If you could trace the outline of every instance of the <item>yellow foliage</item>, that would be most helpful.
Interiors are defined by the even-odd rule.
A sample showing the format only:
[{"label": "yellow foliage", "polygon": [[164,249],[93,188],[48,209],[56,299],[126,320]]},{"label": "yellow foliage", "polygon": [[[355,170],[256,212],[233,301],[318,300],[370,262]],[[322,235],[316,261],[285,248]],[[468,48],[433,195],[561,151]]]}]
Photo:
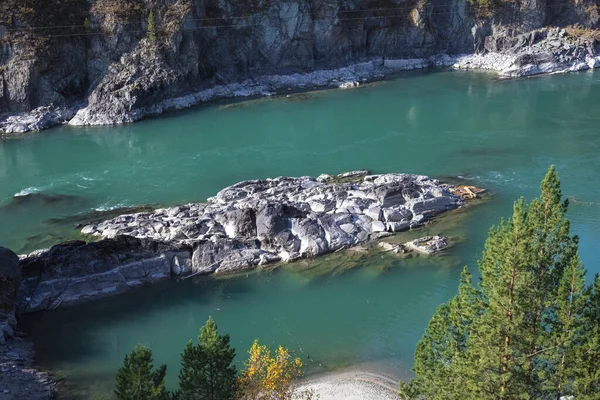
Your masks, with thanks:
[{"label": "yellow foliage", "polygon": [[240,378],[241,386],[243,390],[243,400],[265,399],[272,400],[287,400],[292,398],[294,386],[294,382],[302,375],[302,363],[300,359],[292,357],[287,349],[280,345],[273,355],[266,345],[260,345],[258,340],[255,340],[249,351],[249,357],[245,364],[245,368]]}]

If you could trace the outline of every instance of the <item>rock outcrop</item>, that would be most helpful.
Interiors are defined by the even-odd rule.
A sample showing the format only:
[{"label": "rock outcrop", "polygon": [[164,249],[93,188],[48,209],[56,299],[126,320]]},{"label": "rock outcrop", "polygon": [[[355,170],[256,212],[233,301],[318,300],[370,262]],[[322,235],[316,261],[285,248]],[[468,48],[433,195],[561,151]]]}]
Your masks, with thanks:
[{"label": "rock outcrop", "polygon": [[[31,7],[21,7],[18,0],[6,0],[0,3],[0,116],[0,132],[19,132],[46,128],[58,123],[69,122],[74,125],[107,124],[132,122],[148,116],[220,98],[271,94],[286,88],[353,87],[365,80],[381,79],[388,73],[406,69],[455,64],[459,68],[484,68],[496,70],[506,77],[592,68],[598,65],[598,6],[595,0],[490,1],[487,11],[470,0],[343,0],[268,0],[263,1],[203,0],[92,0],[85,2],[74,0],[32,0]],[[155,21],[155,39],[149,39],[147,17],[152,10]],[[581,29],[555,32],[546,26],[564,27],[579,24]]]},{"label": "rock outcrop", "polygon": [[584,70],[600,66],[600,54],[596,40],[590,37],[569,35],[565,29],[557,28],[547,28],[529,32],[512,37],[502,32],[487,38],[485,46],[486,52],[459,57],[453,67],[457,69],[481,69],[497,71],[500,77],[508,78],[526,76],[547,73],[560,73]]},{"label": "rock outcrop", "polygon": [[13,336],[13,330],[16,326],[15,311],[15,300],[19,287],[21,279],[21,269],[19,263],[19,259],[16,254],[6,248],[0,247],[0,345],[4,344],[6,339]]},{"label": "rock outcrop", "polygon": [[18,303],[22,311],[37,311],[122,292],[138,285],[172,277],[237,271],[279,261],[290,261],[304,257],[311,257],[364,243],[384,232],[393,233],[422,225],[433,216],[461,206],[465,203],[450,191],[448,186],[425,176],[401,174],[367,175],[365,170],[331,177],[325,174],[319,177],[279,178],[241,182],[224,189],[206,203],[197,203],[147,212],[122,215],[112,219],[83,227],[82,233],[101,237],[97,242],[70,242],[32,253],[21,260],[24,275]]},{"label": "rock outcrop", "polygon": [[191,271],[191,248],[186,246],[177,246],[151,240],[142,240],[128,236],[123,236],[115,239],[109,239],[88,243],[81,241],[66,242],[47,249],[34,252],[21,260],[23,278],[17,302],[18,309],[25,312],[54,309],[61,305],[67,305],[123,292],[140,285],[168,278],[173,274],[181,274]]}]

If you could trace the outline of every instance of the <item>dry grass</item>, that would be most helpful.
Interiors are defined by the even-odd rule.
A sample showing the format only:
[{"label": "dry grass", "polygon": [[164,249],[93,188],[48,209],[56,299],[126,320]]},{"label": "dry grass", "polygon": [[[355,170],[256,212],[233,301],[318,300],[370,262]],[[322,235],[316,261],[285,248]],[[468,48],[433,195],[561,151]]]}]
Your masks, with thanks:
[{"label": "dry grass", "polygon": [[566,27],[565,30],[569,36],[588,39],[598,41],[600,42],[600,29],[595,29],[587,28],[580,26],[576,25],[574,26]]},{"label": "dry grass", "polygon": [[102,15],[111,15],[121,19],[127,19],[141,16],[143,12],[143,8],[140,2],[136,1],[110,0],[102,0],[95,3],[91,9],[91,13],[101,16]]}]

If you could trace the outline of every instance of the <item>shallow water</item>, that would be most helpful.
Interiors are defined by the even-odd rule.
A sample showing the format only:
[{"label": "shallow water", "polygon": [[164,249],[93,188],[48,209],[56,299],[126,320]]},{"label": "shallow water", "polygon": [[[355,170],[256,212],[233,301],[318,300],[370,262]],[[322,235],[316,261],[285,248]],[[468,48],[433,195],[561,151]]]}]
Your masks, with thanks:
[{"label": "shallow water", "polygon": [[[581,257],[591,273],[600,271],[600,187],[594,183],[600,179],[600,72],[590,72],[500,82],[487,74],[452,72],[406,74],[395,80],[348,91],[329,91],[202,108],[126,126],[79,129],[65,127],[0,142],[0,234],[0,244],[24,252],[74,235],[73,220],[56,220],[95,209],[148,204],[170,204],[202,200],[236,181],[282,175],[312,175],[367,168],[375,172],[410,172],[442,177],[459,175],[493,192],[489,200],[426,230],[455,236],[461,241],[442,258],[400,260],[391,255],[353,256],[340,254],[274,271],[222,280],[168,282],[110,299],[57,312],[30,316],[23,325],[36,341],[41,364],[67,376],[83,396],[101,397],[109,393],[115,369],[135,343],[146,343],[154,350],[156,362],[169,364],[169,385],[176,383],[178,354],[210,314],[231,337],[241,357],[256,336],[266,343],[283,343],[299,353],[314,372],[359,363],[374,365],[399,377],[409,374],[414,347],[435,307],[454,294],[461,267],[467,263],[474,271],[488,227],[510,212],[512,201],[519,196],[534,197],[548,165],[556,164],[563,181],[563,191],[571,200],[570,215],[573,231],[581,236]],[[42,196],[16,202],[11,197],[18,192],[65,195],[50,201]]]}]

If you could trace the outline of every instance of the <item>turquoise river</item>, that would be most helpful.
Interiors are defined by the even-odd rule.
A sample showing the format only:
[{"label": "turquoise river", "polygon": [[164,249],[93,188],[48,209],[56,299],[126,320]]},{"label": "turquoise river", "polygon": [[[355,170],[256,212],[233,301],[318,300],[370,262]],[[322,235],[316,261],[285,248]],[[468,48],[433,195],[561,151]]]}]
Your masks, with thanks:
[{"label": "turquoise river", "polygon": [[539,182],[550,164],[556,165],[563,181],[563,191],[571,201],[569,215],[574,233],[580,235],[580,252],[590,276],[600,270],[600,71],[500,81],[485,73],[436,72],[408,73],[391,80],[347,91],[333,90],[207,106],[130,125],[114,127],[59,128],[0,141],[0,244],[23,253],[75,236],[76,215],[123,206],[165,205],[204,200],[224,187],[241,180],[287,175],[313,175],[365,168],[377,172],[411,172],[447,179],[459,176],[490,191],[489,199],[450,215],[410,236],[439,232],[453,237],[457,244],[441,257],[401,259],[385,254],[337,254],[280,268],[236,277],[165,282],[116,297],[23,318],[20,327],[35,341],[39,365],[66,379],[69,389],[83,398],[109,398],[116,369],[134,345],[141,342],[153,348],[156,363],[167,363],[169,387],[176,387],[180,350],[211,314],[221,330],[230,333],[241,364],[254,337],[269,345],[284,344],[305,360],[309,374],[356,366],[382,371],[397,378],[409,376],[414,348],[436,306],[454,295],[460,270],[466,264],[474,271],[489,227],[511,212],[512,202],[520,196],[530,199],[538,193]]}]

